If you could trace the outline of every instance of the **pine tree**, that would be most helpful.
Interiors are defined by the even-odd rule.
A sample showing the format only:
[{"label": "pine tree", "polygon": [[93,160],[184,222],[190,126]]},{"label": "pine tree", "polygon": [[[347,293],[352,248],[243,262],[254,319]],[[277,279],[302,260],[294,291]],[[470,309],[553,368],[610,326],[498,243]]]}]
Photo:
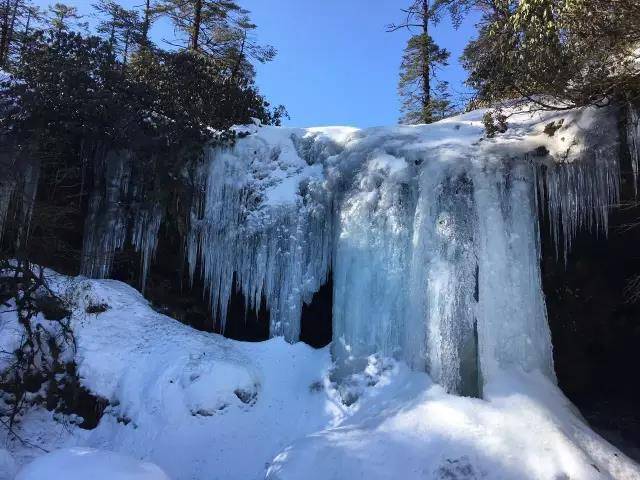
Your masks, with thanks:
[{"label": "pine tree", "polygon": [[77,8],[61,3],[56,3],[52,6],[50,6],[48,10],[49,14],[49,22],[55,34],[59,35],[63,32],[69,31],[82,17],[78,12]]},{"label": "pine tree", "polygon": [[409,39],[402,59],[399,83],[399,93],[402,99],[402,112],[401,123],[431,123],[446,116],[451,110],[450,96],[448,92],[447,83],[437,81],[436,76],[437,70],[447,65],[447,61],[450,55],[448,51],[439,47],[434,41],[429,32],[431,23],[438,18],[438,11],[431,6],[429,0],[415,0],[408,9],[403,10],[406,15],[406,21],[400,24],[393,24],[388,27],[388,31],[394,31],[405,28],[409,30],[416,28],[420,29],[421,33],[412,35]]},{"label": "pine tree", "polygon": [[146,0],[143,6],[142,17],[141,29],[140,36],[138,42],[142,49],[146,49],[149,45],[149,33],[151,26],[154,21],[156,17],[158,8],[156,4],[151,0]]},{"label": "pine tree", "polygon": [[435,80],[435,72],[439,68],[446,65],[449,54],[447,50],[439,48],[428,34],[413,35],[409,40],[402,59],[399,83],[399,92],[402,99],[401,110],[403,114],[400,122],[409,124],[426,123],[431,123],[445,117],[451,109],[446,83]]},{"label": "pine tree", "polygon": [[6,67],[13,52],[15,46],[21,44],[27,36],[33,24],[38,17],[38,9],[26,0],[0,0],[0,68]]},{"label": "pine tree", "polygon": [[99,24],[97,28],[97,32],[105,37],[113,52],[122,59],[123,66],[127,64],[134,43],[139,44],[141,43],[140,39],[142,35],[142,22],[137,11],[125,9],[113,0],[100,0],[93,8],[101,15],[103,19]]},{"label": "pine tree", "polygon": [[228,0],[160,0],[157,11],[170,18],[176,28],[184,37],[182,42],[176,45],[191,51],[206,54],[227,64],[230,78],[235,78],[240,68],[252,69],[245,60],[250,59],[260,62],[272,61],[276,53],[273,47],[259,45],[251,35],[257,26],[249,19],[249,12],[239,6],[236,2]]},{"label": "pine tree", "polygon": [[196,52],[200,51],[215,42],[215,36],[218,31],[228,25],[233,15],[243,11],[234,1],[224,0],[159,0],[158,11],[169,17],[174,24],[175,28],[185,36],[184,42],[180,46],[184,47]]}]

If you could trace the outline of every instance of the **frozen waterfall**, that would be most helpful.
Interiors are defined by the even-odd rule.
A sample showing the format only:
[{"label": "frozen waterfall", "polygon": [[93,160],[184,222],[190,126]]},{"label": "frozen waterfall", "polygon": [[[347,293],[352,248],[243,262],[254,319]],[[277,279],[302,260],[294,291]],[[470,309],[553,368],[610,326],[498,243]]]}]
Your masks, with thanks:
[{"label": "frozen waterfall", "polygon": [[[270,334],[295,342],[300,338],[302,308],[333,273],[333,351],[339,376],[365,367],[368,355],[377,354],[404,359],[415,369],[426,370],[449,391],[478,395],[484,382],[506,367],[540,371],[553,378],[552,349],[541,282],[539,216],[546,214],[559,257],[565,259],[576,233],[582,229],[606,233],[608,208],[619,199],[619,142],[613,109],[587,109],[565,112],[513,111],[508,132],[494,139],[485,138],[481,110],[429,125],[364,129],[334,127],[301,129],[252,126],[238,127],[238,139],[232,147],[209,149],[195,179],[196,186],[185,244],[191,278],[202,277],[213,313],[224,323],[234,287],[242,292],[249,307],[258,309],[264,300],[270,313]],[[141,184],[145,174],[127,152],[112,152],[96,165],[96,178],[85,229],[82,273],[101,278],[110,275],[115,252],[128,242],[141,256],[142,290],[155,252],[164,212],[145,197]],[[21,204],[20,215],[28,219],[36,189],[21,188],[18,180],[7,177],[0,180],[0,228],[9,221],[9,204]],[[640,130],[637,111],[631,109],[626,135],[635,172],[640,158]],[[36,169],[24,171],[24,179],[37,178]]]},{"label": "frozen waterfall", "polygon": [[[370,354],[392,355],[428,372],[449,391],[475,395],[481,392],[483,382],[505,368],[537,369],[553,379],[552,349],[540,273],[539,201],[544,201],[559,255],[565,257],[578,230],[606,231],[608,207],[618,199],[617,133],[612,135],[609,114],[588,109],[569,113],[523,113],[515,116],[508,134],[498,139],[485,139],[479,111],[426,126],[358,130],[345,128],[290,129],[252,126],[240,129],[244,134],[233,148],[210,151],[210,160],[203,171],[188,244],[191,273],[201,270],[213,307],[224,321],[235,278],[249,305],[258,308],[263,296],[271,314],[271,333],[296,342],[300,332],[301,309],[333,271],[333,350],[338,372],[348,373],[363,368]],[[558,129],[544,129],[553,122]]]}]

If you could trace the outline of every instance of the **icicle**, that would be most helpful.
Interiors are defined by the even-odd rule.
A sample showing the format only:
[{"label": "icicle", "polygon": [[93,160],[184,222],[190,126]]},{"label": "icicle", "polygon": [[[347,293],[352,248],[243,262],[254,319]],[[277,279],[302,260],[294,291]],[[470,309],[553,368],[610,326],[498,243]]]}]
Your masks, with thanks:
[{"label": "icicle", "polygon": [[403,158],[396,157],[382,151],[372,151],[368,156],[367,160],[356,177],[353,187],[343,200],[338,213],[333,276],[334,281],[333,330],[333,352],[340,369],[358,369],[358,363],[365,364],[369,355],[379,353],[386,356],[399,355],[403,340],[405,311],[408,295],[406,287],[407,282],[413,214],[415,205],[410,164]]},{"label": "icicle", "polygon": [[38,189],[40,174],[39,161],[24,157],[20,152],[15,152],[8,155],[9,158],[3,159],[1,163],[7,172],[0,180],[0,240],[2,239],[10,212],[16,228],[15,240],[17,247],[22,246],[29,234],[31,219]]},{"label": "icicle", "polygon": [[627,106],[627,120],[626,124],[627,132],[627,144],[630,157],[634,182],[634,192],[637,198],[638,192],[638,173],[640,162],[640,113],[639,109],[630,103]]},{"label": "icicle", "polygon": [[130,154],[126,152],[110,152],[102,162],[96,165],[96,184],[89,203],[89,212],[86,220],[81,269],[82,274],[96,278],[107,278],[111,271],[115,252],[123,246],[127,235],[127,218],[125,208],[125,202],[131,170]]},{"label": "icicle", "polygon": [[283,336],[290,341],[298,341],[302,304],[310,300],[326,279],[330,262],[330,207],[320,181],[311,179],[302,185],[294,203],[265,205],[264,190],[246,182],[251,178],[269,179],[264,168],[272,169],[277,163],[282,150],[247,140],[231,151],[215,150],[210,151],[205,193],[202,199],[197,192],[192,212],[191,232],[187,241],[187,256],[192,277],[198,264],[209,293],[212,307],[219,315],[223,328],[235,278],[249,305],[257,310],[264,296],[271,315],[270,335]]},{"label": "icicle", "polygon": [[18,231],[16,240],[18,247],[27,241],[31,224],[32,215],[38,189],[38,185],[40,176],[40,168],[39,163],[35,160],[27,161],[23,174],[20,187],[21,197],[19,204],[20,213],[18,219]]},{"label": "icicle", "polygon": [[16,182],[11,176],[6,176],[0,179],[0,239],[1,241],[5,230],[5,223],[7,219],[12,198],[13,198],[16,186]]},{"label": "icicle", "polygon": [[135,214],[131,242],[137,252],[141,253],[141,292],[144,293],[151,260],[155,254],[158,242],[158,236],[163,216],[163,211],[159,204],[149,209],[145,208]]},{"label": "icicle", "polygon": [[541,196],[546,202],[552,235],[558,257],[561,253],[566,263],[573,240],[579,231],[586,231],[596,234],[600,232],[607,234],[608,228],[608,213],[610,208],[619,202],[620,179],[618,154],[617,150],[595,149],[585,153],[580,160],[569,163],[555,163],[538,166],[537,178]]},{"label": "icicle", "polygon": [[[477,350],[475,335],[475,304],[477,261],[475,245],[476,214],[473,199],[473,183],[459,164],[455,168],[434,158],[426,163],[420,175],[420,198],[418,202],[413,242],[413,254],[410,279],[411,326],[405,333],[407,340],[406,356],[414,367],[423,364],[435,380],[444,386],[448,391],[474,395],[478,393]],[[469,165],[462,158],[461,165]]]},{"label": "icicle", "polygon": [[537,215],[535,208],[534,168],[526,161],[507,162],[499,161],[493,165],[484,158],[473,173],[474,182],[474,200],[478,215],[478,299],[477,319],[479,362],[483,380],[495,376],[501,369],[517,367],[527,370],[539,370],[554,379],[551,341],[541,283],[539,238]]}]

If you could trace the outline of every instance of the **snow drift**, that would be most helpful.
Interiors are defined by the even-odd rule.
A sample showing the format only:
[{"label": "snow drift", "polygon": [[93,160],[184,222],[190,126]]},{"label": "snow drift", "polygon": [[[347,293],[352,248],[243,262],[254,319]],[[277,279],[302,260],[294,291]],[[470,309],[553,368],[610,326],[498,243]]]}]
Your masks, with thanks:
[{"label": "snow drift", "polygon": [[[383,479],[536,479],[625,480],[640,479],[640,467],[591,431],[555,385],[541,373],[511,372],[485,384],[483,399],[451,395],[425,373],[413,371],[403,362],[377,355],[368,356],[364,370],[333,381],[333,364],[328,349],[316,350],[301,343],[291,345],[278,338],[260,343],[242,343],[194,330],[154,311],[137,291],[119,281],[53,278],[50,283],[74,303],[72,323],[77,339],[76,359],[83,384],[110,402],[97,428],[86,431],[55,413],[33,408],[22,417],[17,428],[22,440],[0,437],[12,455],[0,450],[0,478],[13,480],[16,469],[19,480],[70,478],[165,478],[162,471],[172,480],[343,479],[360,478]],[[16,321],[13,312],[0,313],[0,325],[9,329]],[[109,305],[103,313],[85,313],[90,305]],[[41,449],[54,451],[46,456]]]}]

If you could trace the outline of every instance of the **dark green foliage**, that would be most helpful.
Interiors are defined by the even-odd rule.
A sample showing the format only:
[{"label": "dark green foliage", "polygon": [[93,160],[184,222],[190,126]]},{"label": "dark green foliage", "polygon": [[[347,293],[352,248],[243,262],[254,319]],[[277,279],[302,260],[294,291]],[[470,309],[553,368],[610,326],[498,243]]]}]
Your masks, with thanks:
[{"label": "dark green foliage", "polygon": [[498,111],[487,111],[483,116],[483,122],[485,129],[487,137],[491,138],[500,133],[504,133],[508,130],[507,118],[502,112]]},{"label": "dark green foliage", "polygon": [[544,108],[561,109],[587,105],[605,105],[613,100],[636,98],[640,92],[640,4],[635,0],[476,0],[468,1],[454,2],[458,8],[478,7],[483,14],[478,37],[466,49],[462,60],[469,72],[469,83],[478,93],[478,104],[490,104],[507,99],[523,99]]},{"label": "dark green foliage", "polygon": [[[441,67],[446,66],[450,54],[447,50],[439,48],[429,35],[424,34],[412,36],[409,40],[402,60],[399,84],[399,90],[402,100],[402,115],[401,122],[409,124],[428,123],[444,118],[452,113],[452,108],[446,82],[437,81],[436,74]],[[429,82],[425,80],[424,62],[428,62]]]},{"label": "dark green foliage", "polygon": [[[254,72],[250,62],[251,48],[232,48],[216,56],[203,50],[183,49],[162,50],[145,37],[145,30],[161,13],[156,2],[149,1],[141,12],[124,9],[112,0],[102,0],[95,6],[102,20],[98,27],[99,36],[78,32],[73,23],[78,15],[72,8],[59,4],[53,6],[48,28],[31,31],[7,66],[11,76],[0,84],[0,165],[9,181],[23,182],[33,170],[39,172],[36,198],[30,212],[20,213],[21,199],[15,198],[9,215],[17,221],[6,222],[0,255],[12,255],[17,239],[29,232],[26,256],[42,261],[67,273],[76,273],[90,193],[105,184],[101,178],[110,152],[126,152],[133,160],[131,181],[136,185],[136,193],[126,197],[132,208],[161,207],[170,226],[184,233],[193,186],[192,175],[207,144],[233,141],[232,125],[249,123],[255,118],[265,124],[279,124],[286,112],[283,107],[272,108],[254,84]],[[33,216],[30,229],[17,216],[28,219],[29,213]],[[226,32],[226,17],[222,16],[218,27]]]},{"label": "dark green foliage", "polygon": [[11,58],[19,54],[20,48],[33,29],[34,24],[40,20],[42,16],[40,10],[28,0],[0,0],[0,67],[4,68]]}]

